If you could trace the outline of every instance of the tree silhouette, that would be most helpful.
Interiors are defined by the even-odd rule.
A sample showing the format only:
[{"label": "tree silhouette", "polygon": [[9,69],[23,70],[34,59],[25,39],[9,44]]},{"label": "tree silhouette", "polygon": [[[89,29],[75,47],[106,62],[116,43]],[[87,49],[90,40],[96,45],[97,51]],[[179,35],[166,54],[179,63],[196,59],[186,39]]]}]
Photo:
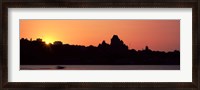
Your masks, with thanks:
[{"label": "tree silhouette", "polygon": [[23,65],[180,65],[180,52],[176,50],[172,52],[156,51],[152,51],[147,45],[144,50],[139,50],[137,51],[133,49],[129,50],[127,45],[125,45],[123,41],[116,35],[112,35],[114,36],[111,39],[111,43],[109,44],[104,41],[104,40],[96,47],[91,45],[87,47],[86,46],[76,45],[63,44],[61,41],[56,41],[52,44],[47,45],[40,39],[39,38],[35,40],[30,39],[30,40],[24,38],[20,39],[20,64]]}]

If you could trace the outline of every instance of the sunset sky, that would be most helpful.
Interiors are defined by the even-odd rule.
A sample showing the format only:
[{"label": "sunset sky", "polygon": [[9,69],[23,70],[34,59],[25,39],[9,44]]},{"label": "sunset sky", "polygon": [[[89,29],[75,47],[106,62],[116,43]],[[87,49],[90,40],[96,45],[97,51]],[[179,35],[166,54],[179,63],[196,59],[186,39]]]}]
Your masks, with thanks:
[{"label": "sunset sky", "polygon": [[43,40],[47,43],[52,43],[55,41],[62,41],[63,43],[77,45],[83,45],[87,46],[92,45],[96,46],[104,40],[109,44],[110,44],[110,39],[111,39],[113,35],[118,35],[121,40],[123,40],[126,45],[128,45],[129,49],[134,49],[139,50],[144,49],[145,46],[149,46],[149,48],[153,50],[166,51],[180,50],[180,21],[178,20],[20,20],[20,38],[25,38],[29,39],[31,38],[34,40],[38,38],[44,39]]}]

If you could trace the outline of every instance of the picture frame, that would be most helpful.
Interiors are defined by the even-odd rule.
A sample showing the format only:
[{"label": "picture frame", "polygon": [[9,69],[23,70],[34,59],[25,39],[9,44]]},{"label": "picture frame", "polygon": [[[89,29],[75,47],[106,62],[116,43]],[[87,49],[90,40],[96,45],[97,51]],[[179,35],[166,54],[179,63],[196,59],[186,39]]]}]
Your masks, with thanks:
[{"label": "picture frame", "polygon": [[[199,89],[199,69],[199,60],[198,62],[199,56],[199,50],[198,49],[199,45],[199,41],[198,37],[199,33],[198,31],[199,29],[198,24],[200,20],[199,19],[199,8],[200,2],[195,0],[176,0],[172,1],[154,0],[148,1],[144,0],[122,1],[123,0],[116,1],[108,0],[98,1],[100,0],[94,1],[74,1],[72,0],[56,2],[52,1],[46,2],[48,1],[43,0],[35,1],[23,2],[19,1],[4,1],[0,4],[2,4],[2,15],[1,19],[2,23],[1,34],[2,35],[1,40],[1,51],[2,59],[1,57],[2,62],[1,73],[2,71],[1,84],[3,89],[6,88],[173,88],[177,89],[184,88],[190,88],[190,90],[196,89],[197,90]],[[192,82],[8,82],[8,75],[9,77],[8,66],[8,8],[192,8],[192,54]]]}]

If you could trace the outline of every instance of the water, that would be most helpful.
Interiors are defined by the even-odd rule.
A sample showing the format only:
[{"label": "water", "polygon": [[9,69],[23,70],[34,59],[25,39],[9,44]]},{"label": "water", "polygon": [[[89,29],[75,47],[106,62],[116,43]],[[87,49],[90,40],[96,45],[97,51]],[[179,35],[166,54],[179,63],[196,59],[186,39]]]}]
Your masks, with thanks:
[{"label": "water", "polygon": [[180,65],[20,65],[20,70],[180,70]]}]

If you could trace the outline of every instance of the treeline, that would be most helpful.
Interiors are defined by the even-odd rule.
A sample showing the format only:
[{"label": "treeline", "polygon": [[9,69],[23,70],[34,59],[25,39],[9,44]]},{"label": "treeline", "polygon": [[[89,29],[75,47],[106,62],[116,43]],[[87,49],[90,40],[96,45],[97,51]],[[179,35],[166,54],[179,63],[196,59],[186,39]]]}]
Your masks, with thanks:
[{"label": "treeline", "polygon": [[40,39],[34,40],[30,40],[22,38],[20,41],[20,64],[23,65],[180,65],[180,52],[176,50],[172,52],[157,51],[153,51],[151,50],[147,47],[143,50],[139,50],[137,51],[133,49],[129,50],[127,46],[119,38],[117,35],[114,35],[111,40],[111,44],[108,44],[104,41],[96,47],[94,46],[87,46],[89,47],[77,45],[62,44],[62,42],[58,41],[57,41],[52,44],[48,44],[48,45]]}]

